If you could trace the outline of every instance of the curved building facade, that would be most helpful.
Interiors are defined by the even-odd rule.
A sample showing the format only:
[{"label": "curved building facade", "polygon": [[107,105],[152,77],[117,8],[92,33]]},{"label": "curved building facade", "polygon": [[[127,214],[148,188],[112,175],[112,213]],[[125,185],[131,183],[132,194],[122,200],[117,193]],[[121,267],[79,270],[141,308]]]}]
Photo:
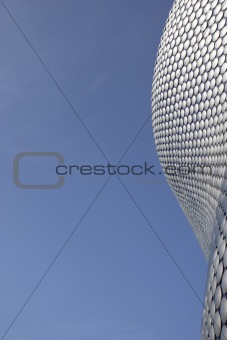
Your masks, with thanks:
[{"label": "curved building facade", "polygon": [[152,120],[155,142],[160,161],[166,175],[167,180],[188,219],[208,261],[208,272],[202,324],[202,340],[215,339],[227,340],[227,0],[175,0],[165,27],[160,43],[155,67],[152,92]]}]

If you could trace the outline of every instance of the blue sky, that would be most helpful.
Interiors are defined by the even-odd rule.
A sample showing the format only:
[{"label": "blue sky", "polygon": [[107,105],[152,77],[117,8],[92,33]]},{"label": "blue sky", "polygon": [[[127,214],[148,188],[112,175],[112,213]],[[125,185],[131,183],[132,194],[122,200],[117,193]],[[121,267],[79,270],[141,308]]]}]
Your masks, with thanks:
[{"label": "blue sky", "polygon": [[[0,58],[0,107],[2,114],[0,129],[1,151],[0,174],[1,215],[0,260],[1,279],[0,284],[0,340],[66,240],[79,222],[79,226],[49,271],[4,338],[22,340],[161,340],[166,339],[183,340],[200,339],[202,305],[163,246],[167,248],[201,299],[204,295],[207,265],[199,246],[187,221],[163,176],[120,176],[125,188],[116,176],[112,176],[94,202],[95,198],[109,176],[85,176],[77,174],[66,176],[64,186],[54,190],[20,189],[13,182],[13,159],[19,152],[57,152],[63,155],[65,164],[108,164],[102,152],[112,164],[117,164],[149,116],[151,104],[150,97],[153,72],[158,44],[173,1],[135,0],[63,0],[6,0],[6,6],[74,108],[102,151],[100,151],[4,7],[0,6],[0,38],[2,48]],[[122,160],[120,164],[153,164],[157,173],[160,169],[152,133],[150,118]],[[26,183],[54,183],[57,178],[54,170],[55,158],[29,157],[21,161],[21,180]],[[163,244],[153,232],[153,227]]]}]

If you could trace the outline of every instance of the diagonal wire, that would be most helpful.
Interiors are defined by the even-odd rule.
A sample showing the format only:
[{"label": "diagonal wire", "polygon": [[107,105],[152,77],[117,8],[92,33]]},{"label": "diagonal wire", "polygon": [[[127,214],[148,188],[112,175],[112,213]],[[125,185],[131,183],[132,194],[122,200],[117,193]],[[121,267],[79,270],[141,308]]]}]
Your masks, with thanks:
[{"label": "diagonal wire", "polygon": [[148,121],[150,121],[151,114],[149,114],[141,127],[138,131],[136,135],[130,143],[129,145],[121,157],[118,163],[119,164],[128,152],[140,134],[146,125]]},{"label": "diagonal wire", "polygon": [[66,239],[55,256],[54,257],[37,283],[31,292],[28,296],[26,300],[19,310],[6,330],[1,338],[1,340],[3,340],[13,325],[32,297],[46,276],[60,255],[76,231],[87,214],[101,193],[108,182],[111,176],[110,175],[103,185],[82,216],[79,221],[71,232]]},{"label": "diagonal wire", "polygon": [[105,154],[91,133],[74,107],[54,77],[34,47],[21,28],[3,1],[1,1],[2,4],[5,9],[21,33],[28,44],[31,48],[42,65],[62,95],[68,104],[79,120],[93,141],[99,150],[107,161],[108,163],[108,160]]}]

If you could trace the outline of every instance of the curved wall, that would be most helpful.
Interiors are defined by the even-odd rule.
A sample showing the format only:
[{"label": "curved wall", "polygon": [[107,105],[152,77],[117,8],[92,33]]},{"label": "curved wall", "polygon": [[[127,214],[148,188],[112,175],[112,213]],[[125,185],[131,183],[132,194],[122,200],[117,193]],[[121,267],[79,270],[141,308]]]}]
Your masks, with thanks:
[{"label": "curved wall", "polygon": [[202,339],[220,339],[227,340],[227,213],[227,22],[227,0],[176,0],[170,13],[160,43],[155,68],[152,92],[152,119],[155,142],[160,161],[170,185],[189,221],[206,257],[209,261],[206,296],[204,306]]}]

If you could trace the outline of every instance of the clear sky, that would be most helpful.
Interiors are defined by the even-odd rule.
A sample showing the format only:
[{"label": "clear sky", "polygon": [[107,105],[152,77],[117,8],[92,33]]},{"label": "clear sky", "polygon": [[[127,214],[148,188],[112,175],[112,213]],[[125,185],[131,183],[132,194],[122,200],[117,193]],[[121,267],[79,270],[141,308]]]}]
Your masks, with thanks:
[{"label": "clear sky", "polygon": [[[111,177],[97,198],[96,198],[109,176],[83,175],[76,173],[65,177],[64,185],[57,189],[21,189],[13,183],[13,159],[19,152],[59,152],[64,158],[64,163],[72,165],[107,165],[103,152],[111,164],[117,164],[146,121],[145,125],[120,163],[129,165],[149,163],[158,174],[160,168],[153,138],[150,114],[151,101],[150,96],[154,65],[159,42],[172,2],[168,0],[8,0],[4,3],[67,98],[62,94],[4,7],[0,3],[0,39],[1,43],[0,66],[1,121],[0,128],[1,151],[0,174],[1,223],[0,252],[0,340],[77,224],[76,230],[5,336],[9,340],[194,340],[200,338],[202,303],[198,300],[204,298],[207,264],[191,229],[175,198],[162,175],[120,176],[123,185],[115,175]],[[26,184],[53,183],[58,179],[55,173],[56,159],[49,157],[27,157],[20,161],[20,180]],[[183,276],[177,265],[181,268],[190,285]],[[82,124],[72,107],[82,119]]]}]

